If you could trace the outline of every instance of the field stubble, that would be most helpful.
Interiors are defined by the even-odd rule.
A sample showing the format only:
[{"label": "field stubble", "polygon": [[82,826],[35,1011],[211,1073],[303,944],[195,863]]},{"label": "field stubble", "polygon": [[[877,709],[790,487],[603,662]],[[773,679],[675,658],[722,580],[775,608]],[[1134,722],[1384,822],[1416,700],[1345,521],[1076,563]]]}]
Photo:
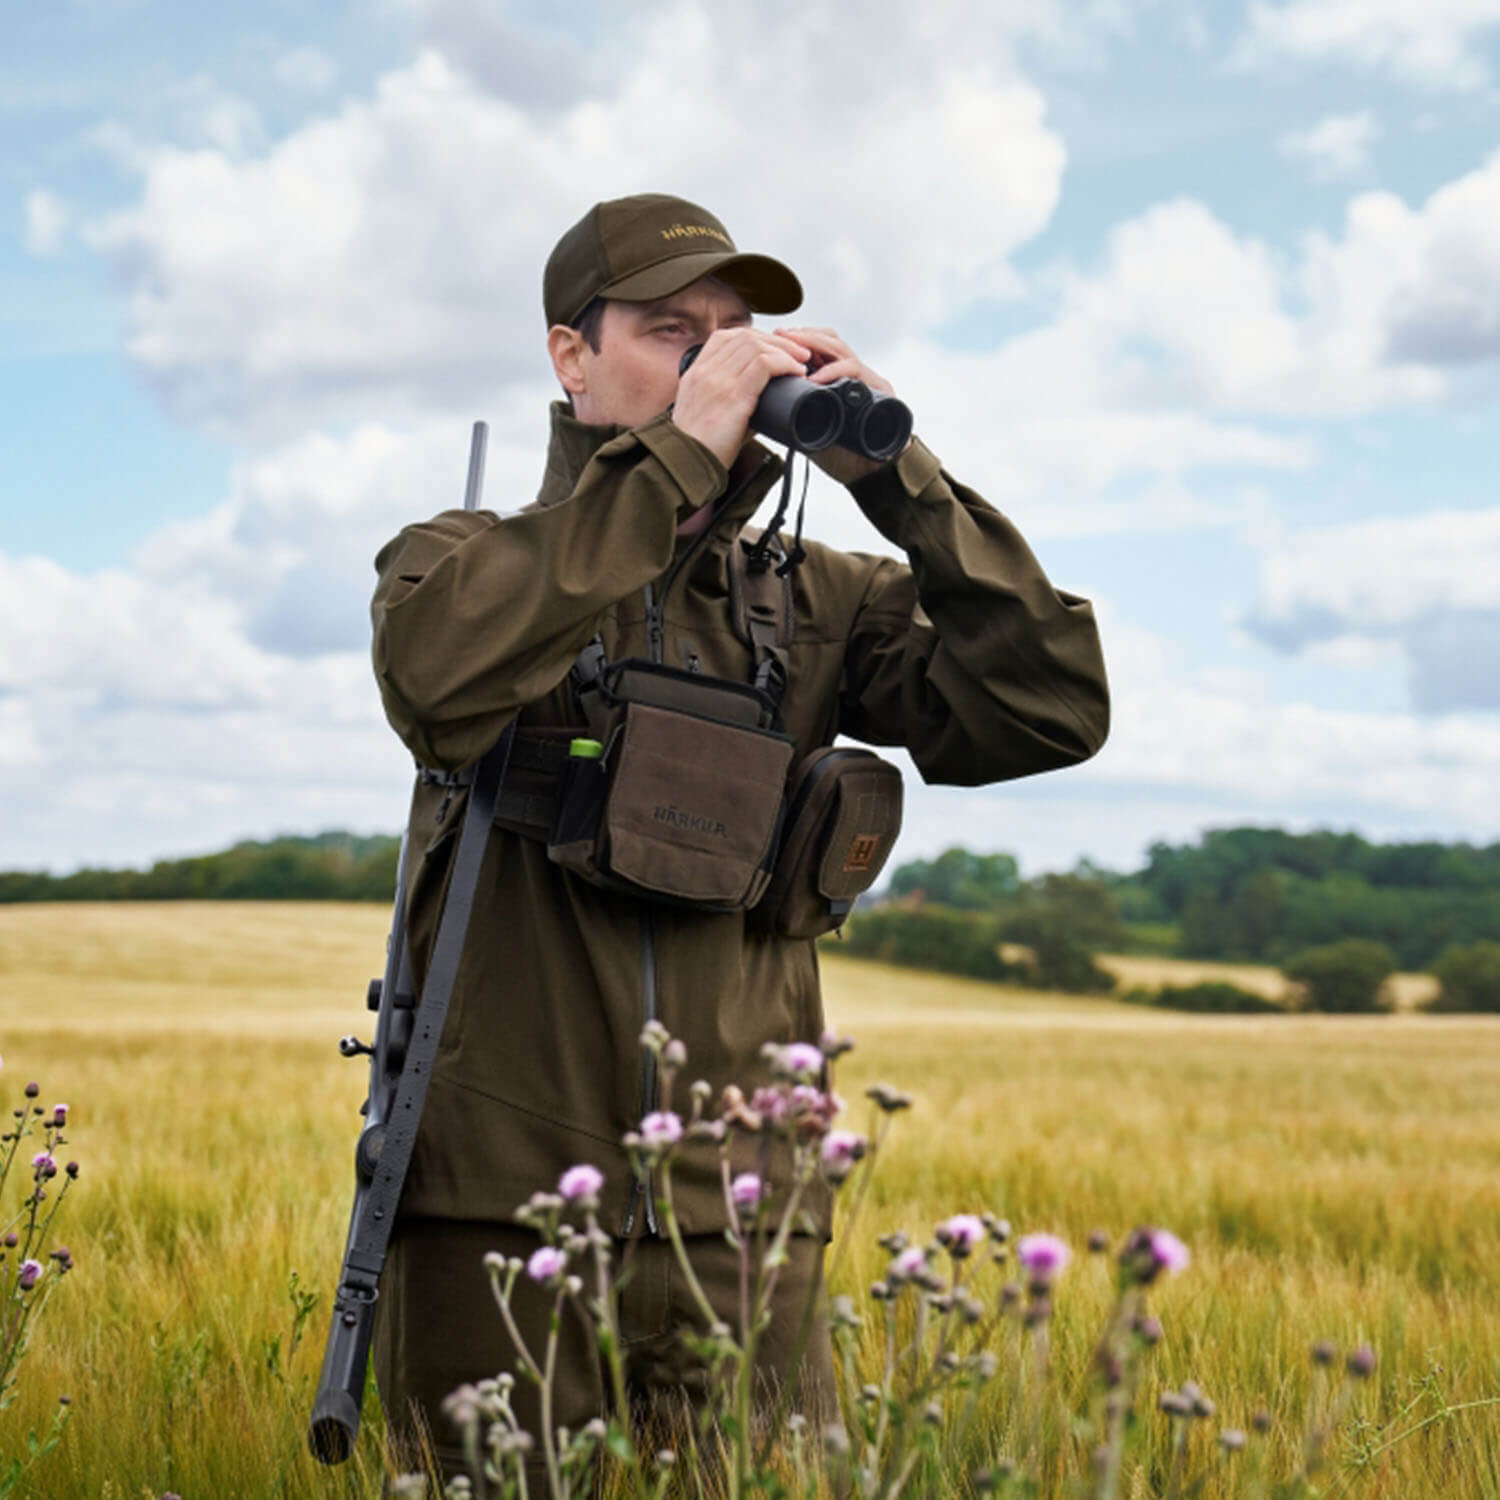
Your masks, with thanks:
[{"label": "field stubble", "polygon": [[[855,963],[830,953],[823,966],[830,1020],[859,1040],[839,1079],[847,1098],[880,1077],[916,1094],[917,1110],[897,1125],[858,1233],[839,1258],[835,1282],[859,1301],[885,1264],[873,1236],[896,1226],[923,1237],[950,1211],[993,1209],[1024,1229],[1053,1229],[1080,1248],[1090,1230],[1151,1222],[1173,1228],[1194,1250],[1193,1266],[1153,1298],[1165,1330],[1145,1397],[1191,1377],[1216,1399],[1223,1424],[1242,1427],[1262,1404],[1277,1416],[1272,1442],[1287,1461],[1299,1444],[1314,1339],[1373,1343],[1381,1365],[1354,1409],[1359,1418],[1388,1422],[1430,1369],[1449,1403],[1486,1402],[1500,1393],[1500,1021],[1478,1017],[1192,1018]],[[364,905],[172,903],[0,908],[5,1097],[38,1077],[44,1098],[72,1103],[72,1151],[84,1165],[63,1229],[79,1265],[46,1312],[14,1407],[0,1419],[0,1454],[47,1421],[59,1392],[71,1393],[74,1412],[62,1445],[37,1472],[31,1500],[178,1493],[185,1497],[378,1495],[374,1408],[356,1468],[329,1475],[304,1455],[302,1435],[348,1212],[351,1152],[365,1069],[337,1057],[335,1037],[369,1025],[361,997],[381,961],[386,913]],[[1480,1406],[1426,1427],[1328,1489],[1353,1496],[1490,1500],[1500,1495],[1500,1406]],[[1109,1291],[1106,1268],[1081,1256],[1062,1282],[1054,1349],[1065,1384],[1080,1382]],[[295,1351],[288,1278],[323,1294]],[[1011,1435],[996,1404],[999,1449]]]}]

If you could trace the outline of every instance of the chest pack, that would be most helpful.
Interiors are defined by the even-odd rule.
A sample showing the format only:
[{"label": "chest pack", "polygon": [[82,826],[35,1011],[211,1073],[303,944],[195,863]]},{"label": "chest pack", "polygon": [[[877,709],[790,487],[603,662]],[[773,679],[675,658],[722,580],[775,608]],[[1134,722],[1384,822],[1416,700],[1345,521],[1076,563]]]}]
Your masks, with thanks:
[{"label": "chest pack", "polygon": [[866,749],[825,746],[800,759],[781,719],[794,626],[791,576],[774,533],[757,541],[742,535],[731,544],[728,577],[732,628],[753,654],[749,682],[713,677],[634,657],[610,662],[598,637],[584,649],[571,677],[586,729],[518,728],[495,823],[546,844],[548,858],[594,886],[641,898],[709,912],[750,911],[754,927],[786,937],[811,938],[842,926],[856,898],[876,882],[900,830],[903,788],[898,768]]}]

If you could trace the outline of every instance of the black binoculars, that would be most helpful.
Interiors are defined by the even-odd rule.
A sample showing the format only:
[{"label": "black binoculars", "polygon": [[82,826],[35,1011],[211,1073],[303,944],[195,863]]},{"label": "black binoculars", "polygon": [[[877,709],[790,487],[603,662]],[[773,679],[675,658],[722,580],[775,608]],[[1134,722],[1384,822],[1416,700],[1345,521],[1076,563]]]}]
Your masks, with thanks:
[{"label": "black binoculars", "polygon": [[[855,453],[879,462],[899,456],[912,435],[913,419],[910,409],[897,398],[873,390],[862,381],[845,377],[822,386],[801,376],[778,376],[769,380],[749,421],[751,429],[772,440],[811,454],[836,443]],[[679,364],[679,375],[686,373],[703,346],[697,344],[686,351]]]}]

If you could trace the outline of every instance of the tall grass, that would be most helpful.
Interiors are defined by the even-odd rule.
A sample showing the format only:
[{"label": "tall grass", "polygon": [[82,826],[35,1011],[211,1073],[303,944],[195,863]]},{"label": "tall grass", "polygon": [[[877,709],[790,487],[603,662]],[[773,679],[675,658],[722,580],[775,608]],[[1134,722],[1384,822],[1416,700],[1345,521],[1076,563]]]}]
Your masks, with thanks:
[{"label": "tall grass", "polygon": [[[1382,1450],[1366,1469],[1349,1462],[1415,1396],[1407,1427],[1437,1409],[1416,1387],[1427,1376],[1451,1406],[1500,1397],[1500,1020],[1449,1017],[1191,1018],[856,964],[828,953],[823,967],[831,1020],[860,1040],[839,1078],[846,1096],[881,1077],[917,1094],[917,1111],[894,1132],[859,1232],[839,1259],[834,1280],[860,1304],[885,1264],[873,1236],[896,1226],[924,1235],[949,1211],[987,1208],[1082,1244],[1090,1230],[1149,1221],[1170,1226],[1194,1249],[1194,1266],[1153,1298],[1167,1333],[1155,1356],[1147,1397],[1191,1377],[1215,1399],[1225,1425],[1243,1427],[1262,1405],[1276,1416],[1271,1442],[1289,1466],[1314,1373],[1306,1352],[1316,1338],[1373,1343],[1381,1362],[1336,1446],[1337,1494],[1470,1500],[1500,1496],[1500,1406],[1474,1405]],[[355,1465],[330,1474],[304,1455],[304,1427],[348,1212],[353,1140],[365,1069],[336,1055],[336,1036],[365,1026],[364,985],[381,964],[385,914],[370,906],[186,904],[18,906],[0,911],[0,1045],[8,1088],[37,1077],[45,1098],[71,1102],[71,1151],[83,1164],[63,1233],[79,1264],[45,1313],[13,1408],[0,1419],[0,1453],[49,1423],[59,1393],[73,1396],[71,1423],[26,1494],[38,1500],[102,1497],[375,1496],[381,1492],[374,1404]],[[1066,1388],[1079,1384],[1108,1293],[1105,1268],[1082,1260],[1060,1287],[1053,1349]],[[986,1443],[998,1452],[1021,1441],[1000,1396],[987,1409]],[[290,1275],[323,1294],[295,1350]],[[1151,1473],[1127,1471],[1126,1495],[1152,1495]]]}]

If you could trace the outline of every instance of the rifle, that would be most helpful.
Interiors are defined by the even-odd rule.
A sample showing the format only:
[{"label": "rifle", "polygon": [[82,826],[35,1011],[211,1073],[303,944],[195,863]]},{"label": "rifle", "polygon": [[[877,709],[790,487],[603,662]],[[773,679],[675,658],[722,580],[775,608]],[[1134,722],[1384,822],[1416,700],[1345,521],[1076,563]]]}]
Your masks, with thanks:
[{"label": "rifle", "polygon": [[[312,1454],[324,1464],[343,1463],[352,1453],[358,1434],[379,1283],[474,902],[478,876],[514,734],[514,720],[496,743],[466,771],[448,775],[449,786],[469,785],[469,797],[454,859],[454,869],[421,996],[415,993],[404,920],[410,828],[403,832],[398,859],[394,905],[383,977],[370,983],[366,1003],[377,1015],[373,1046],[346,1035],[338,1044],[343,1057],[370,1057],[370,1080],[355,1156],[356,1180],[354,1200],[328,1340],[307,1436]],[[487,424],[474,423],[464,505],[469,510],[477,509],[483,484]]]}]

